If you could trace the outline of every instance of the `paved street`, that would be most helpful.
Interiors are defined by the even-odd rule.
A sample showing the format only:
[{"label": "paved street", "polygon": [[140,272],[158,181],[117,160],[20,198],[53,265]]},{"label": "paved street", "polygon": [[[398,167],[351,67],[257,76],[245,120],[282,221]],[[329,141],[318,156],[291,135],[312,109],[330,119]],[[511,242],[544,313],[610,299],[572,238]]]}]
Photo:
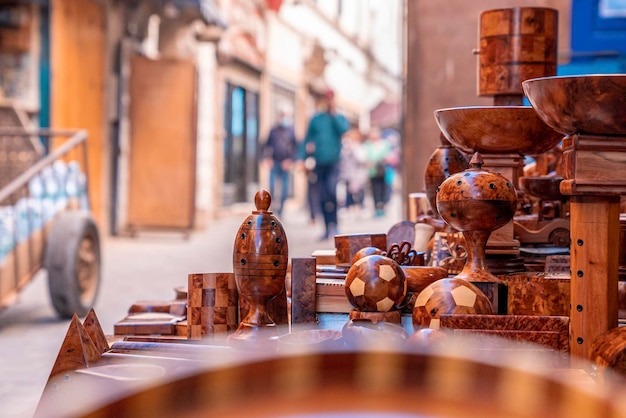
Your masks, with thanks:
[{"label": "paved street", "polygon": [[[232,251],[235,234],[241,222],[253,208],[251,204],[239,207],[186,239],[180,233],[144,232],[134,238],[108,237],[102,240],[103,251],[102,282],[95,310],[105,333],[112,334],[114,323],[122,319],[131,305],[138,300],[170,300],[174,298],[174,287],[186,286],[188,273],[232,271]],[[45,274],[43,271],[21,294],[18,303],[0,313],[0,417],[32,417],[69,324],[57,319],[49,300]],[[321,220],[311,226],[305,210],[287,207],[281,221],[289,239],[289,257],[308,257],[315,249],[330,249],[335,246],[332,240],[318,241],[324,229]],[[361,213],[340,213],[340,233],[379,232],[386,233],[392,225],[402,220],[399,195],[395,193],[385,217],[373,218],[371,208]]]}]

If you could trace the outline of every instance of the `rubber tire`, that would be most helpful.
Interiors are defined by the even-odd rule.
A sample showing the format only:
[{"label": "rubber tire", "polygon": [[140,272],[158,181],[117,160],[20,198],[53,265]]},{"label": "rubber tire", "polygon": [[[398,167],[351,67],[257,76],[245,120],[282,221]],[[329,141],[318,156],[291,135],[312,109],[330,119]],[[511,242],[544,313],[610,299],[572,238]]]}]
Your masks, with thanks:
[{"label": "rubber tire", "polygon": [[[47,239],[44,260],[44,267],[47,271],[49,293],[53,307],[61,318],[71,318],[75,312],[80,317],[84,317],[94,305],[100,287],[101,260],[99,234],[95,223],[88,212],[82,211],[67,211],[59,214],[55,219]],[[80,273],[86,272],[85,264],[89,273],[86,283],[81,283]],[[80,246],[87,247],[87,252]],[[82,268],[79,270],[79,262]]]}]

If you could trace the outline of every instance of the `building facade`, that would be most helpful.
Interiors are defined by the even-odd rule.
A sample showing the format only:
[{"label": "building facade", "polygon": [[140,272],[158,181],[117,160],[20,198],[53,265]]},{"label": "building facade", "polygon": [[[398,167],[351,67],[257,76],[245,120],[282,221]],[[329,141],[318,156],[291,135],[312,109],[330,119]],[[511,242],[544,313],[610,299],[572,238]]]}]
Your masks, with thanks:
[{"label": "building facade", "polygon": [[[259,164],[260,150],[280,106],[292,106],[297,134],[302,138],[319,96],[327,87],[335,90],[340,110],[362,129],[368,129],[370,111],[382,102],[400,103],[401,96],[402,0],[384,2],[349,0],[292,1],[260,0],[44,0],[17,0],[2,3],[0,17],[0,75],[0,97],[28,111],[34,127],[83,128],[88,130],[90,194],[94,213],[101,229],[114,234],[133,233],[142,228],[170,228],[188,231],[204,225],[239,203],[249,204],[257,189],[266,184],[266,176]],[[294,192],[295,202],[303,198]]]}]

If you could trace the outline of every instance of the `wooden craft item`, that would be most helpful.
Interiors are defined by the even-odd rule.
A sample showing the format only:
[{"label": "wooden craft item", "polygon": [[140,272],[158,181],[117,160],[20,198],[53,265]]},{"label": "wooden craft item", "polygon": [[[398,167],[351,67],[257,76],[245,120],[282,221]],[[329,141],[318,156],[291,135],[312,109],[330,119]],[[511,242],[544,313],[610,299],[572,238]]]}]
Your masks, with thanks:
[{"label": "wooden craft item", "polygon": [[449,275],[459,274],[464,268],[467,258],[467,253],[465,239],[461,232],[435,232],[433,239],[431,258],[431,264],[436,267],[440,267],[446,270]]},{"label": "wooden craft item", "polygon": [[548,276],[543,273],[519,273],[511,275],[504,275],[498,276],[507,284],[508,290],[508,314],[513,315],[548,316],[569,316],[570,312],[570,277],[552,277]]},{"label": "wooden craft item", "polygon": [[504,283],[473,281],[471,283],[481,290],[491,303],[494,314],[502,315],[506,315],[508,311],[508,286]]},{"label": "wooden craft item", "polygon": [[524,92],[530,103],[537,113],[550,127],[564,135],[580,134],[585,135],[612,136],[604,141],[596,141],[595,145],[608,147],[615,141],[619,144],[623,140],[619,137],[626,136],[626,118],[622,110],[626,104],[626,74],[598,74],[596,75],[544,77],[524,81],[522,85]]},{"label": "wooden craft item", "polygon": [[407,291],[417,293],[421,292],[425,287],[438,280],[448,276],[447,270],[441,267],[421,266],[401,266],[402,269],[405,275],[407,286]]},{"label": "wooden craft item", "polygon": [[602,370],[607,368],[626,378],[626,328],[622,327],[615,327],[597,336],[593,341],[590,347],[589,359]]},{"label": "wooden craft item", "polygon": [[522,104],[522,81],[531,78],[556,75],[557,63],[558,11],[554,9],[534,7],[516,7],[483,11],[480,15],[479,67],[478,96],[495,95],[496,104]]},{"label": "wooden craft item", "polygon": [[353,308],[353,307],[346,296],[345,289],[345,279],[331,279],[317,278],[316,281],[315,308],[315,312],[319,314],[326,313],[349,313]]},{"label": "wooden craft item", "polygon": [[105,334],[100,324],[97,316],[95,312],[92,307],[88,313],[83,322],[83,326],[87,332],[99,353],[103,353],[109,350],[109,345]]},{"label": "wooden craft item", "polygon": [[435,209],[431,208],[431,204],[429,201],[427,193],[423,192],[414,192],[408,194],[408,220],[413,222],[417,222],[419,218],[426,217],[432,217]]},{"label": "wooden craft item", "polygon": [[345,280],[345,293],[350,303],[357,310],[367,312],[386,312],[398,310],[406,295],[407,287],[405,276],[399,264],[392,259],[382,255],[370,255],[360,259],[350,267]]},{"label": "wooden craft item", "polygon": [[390,323],[401,324],[401,314],[400,310],[396,310],[387,312],[370,312],[360,311],[356,309],[352,309],[349,314],[349,319],[354,321],[357,320],[365,320],[369,321],[373,323],[384,322]]},{"label": "wooden craft item", "polygon": [[423,327],[436,329],[440,328],[440,317],[444,314],[460,314],[464,315],[471,314],[482,314],[489,315],[493,314],[493,310],[490,300],[473,284],[463,279],[455,277],[438,280],[425,288],[416,298],[412,314],[412,324],[416,330]]},{"label": "wooden craft item", "polygon": [[318,266],[323,265],[329,265],[336,266],[336,249],[319,249],[315,251],[310,255],[316,259],[316,263]]},{"label": "wooden craft item", "polygon": [[457,230],[464,234],[467,253],[467,258],[464,268],[456,277],[472,282],[502,282],[498,278],[489,272],[485,258],[485,248],[491,232],[504,225],[512,219],[516,209],[517,198],[515,189],[509,180],[498,174],[482,170],[482,159],[479,153],[475,153],[470,162],[470,168],[463,172],[452,175],[441,184],[437,196],[437,204],[440,215],[445,221]]},{"label": "wooden craft item", "polygon": [[[560,354],[555,360],[554,366],[569,367],[569,318],[565,316],[535,316],[513,315],[452,315],[442,314],[440,318],[440,329],[454,329],[456,333],[467,335],[490,335],[513,340],[538,344],[549,347]],[[488,340],[488,345],[493,345],[495,340]],[[476,340],[480,343],[480,339]]]},{"label": "wooden craft item", "polygon": [[427,198],[434,216],[439,217],[436,205],[436,200],[437,190],[440,184],[451,175],[465,170],[469,168],[467,157],[460,151],[456,148],[452,146],[443,133],[440,133],[439,138],[441,144],[433,153],[429,159],[425,171],[424,179]]},{"label": "wooden craft item", "polygon": [[570,259],[571,259],[570,255],[548,255],[545,259],[545,264],[544,271],[547,276],[553,278],[563,277],[569,279],[571,274]]},{"label": "wooden craft item", "polygon": [[392,245],[396,244],[400,244],[406,241],[412,245],[415,239],[415,223],[411,221],[404,220],[395,224],[388,230],[386,239],[387,243],[387,251],[389,251]]},{"label": "wooden craft item", "polygon": [[260,336],[261,332],[269,339],[278,338],[276,323],[267,310],[268,302],[277,297],[284,297],[284,317],[287,318],[285,284],[288,260],[288,246],[287,237],[281,223],[269,210],[271,203],[271,196],[264,188],[256,193],[254,201],[256,208],[242,223],[235,238],[233,254],[233,267],[238,291],[240,296],[249,307],[246,315],[241,320],[237,331],[229,337],[232,343],[252,341],[265,338]]},{"label": "wooden craft item", "polygon": [[50,378],[62,373],[88,367],[98,362],[101,357],[101,353],[92,340],[76,314],[72,318],[66,334],[54,364],[50,373]]},{"label": "wooden craft item", "polygon": [[316,311],[316,260],[313,256],[308,258],[292,258],[291,262],[292,266],[291,284],[292,288],[291,305],[291,324],[313,324],[317,322]]},{"label": "wooden craft item", "polygon": [[168,313],[152,312],[130,314],[114,324],[114,335],[149,335],[153,334],[164,335],[176,335],[176,324],[185,319],[185,317],[175,316]]},{"label": "wooden craft item", "polygon": [[402,241],[404,242],[391,244],[386,254],[386,256],[392,259],[402,266],[420,266],[424,265],[424,260],[425,256],[424,252],[417,252],[412,247],[412,242],[408,241]]},{"label": "wooden craft item", "polygon": [[452,145],[469,154],[476,152],[487,155],[492,154],[538,154],[549,151],[562,140],[563,135],[556,131],[539,117],[533,108],[529,106],[470,106],[435,110],[435,117],[440,129]]},{"label": "wooden craft item", "polygon": [[188,275],[187,328],[186,336],[190,339],[198,339],[213,336],[217,333],[223,333],[236,330],[238,323],[237,319],[238,309],[238,297],[234,273],[194,273]]},{"label": "wooden craft item", "polygon": [[560,185],[561,194],[570,195],[571,249],[571,353],[578,358],[587,358],[591,342],[599,335],[617,326],[618,318],[617,282],[619,265],[620,195],[626,194],[626,163],[626,118],[622,109],[626,101],[626,75],[584,75],[564,77],[545,77],[523,81],[523,89],[531,104],[538,114],[546,123],[565,136],[563,142],[564,179]]},{"label": "wooden craft item", "polygon": [[387,238],[386,234],[380,233],[362,233],[358,234],[346,234],[336,235],[334,239],[335,241],[336,255],[335,264],[338,266],[349,267],[356,253],[363,248],[368,247],[375,247],[385,251],[387,250]]}]

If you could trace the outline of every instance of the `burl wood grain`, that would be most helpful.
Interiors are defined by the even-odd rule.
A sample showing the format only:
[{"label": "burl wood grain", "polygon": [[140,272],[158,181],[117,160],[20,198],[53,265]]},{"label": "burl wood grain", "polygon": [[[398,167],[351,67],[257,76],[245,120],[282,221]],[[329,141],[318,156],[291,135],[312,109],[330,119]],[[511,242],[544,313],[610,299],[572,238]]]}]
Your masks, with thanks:
[{"label": "burl wood grain", "polygon": [[564,355],[559,361],[567,362],[566,357],[569,353],[569,318],[565,316],[535,316],[513,315],[440,315],[440,327],[453,329],[458,333],[468,335],[491,335],[513,340],[527,342],[547,346]]},{"label": "burl wood grain", "polygon": [[387,250],[387,238],[385,233],[361,233],[359,234],[349,234],[337,235],[335,236],[336,258],[336,265],[346,267],[350,266],[354,257],[358,251],[366,247],[375,247],[385,251]]},{"label": "burl wood grain", "polygon": [[601,74],[597,75],[564,76],[556,77],[544,77],[527,80],[522,83],[524,91],[529,101],[543,120],[555,130],[565,135],[569,135],[577,133],[584,134],[611,135],[626,135],[626,114],[623,110],[626,106],[626,75]]},{"label": "burl wood grain", "polygon": [[508,285],[508,314],[515,315],[556,316],[568,316],[570,313],[570,277],[546,277],[544,273],[520,273],[518,274],[502,275],[498,276]]},{"label": "burl wood grain", "polygon": [[609,368],[618,373],[626,377],[626,328],[622,327],[617,327],[609,330],[601,334],[595,338],[590,347],[590,360],[602,368]]},{"label": "burl wood grain", "polygon": [[424,179],[426,194],[429,202],[433,211],[438,217],[438,212],[436,206],[436,201],[437,189],[441,183],[451,175],[465,170],[469,167],[466,157],[456,148],[454,148],[441,132],[440,137],[441,145],[435,150],[428,161],[425,171]]},{"label": "burl wood grain", "polygon": [[517,194],[515,189],[509,181],[501,175],[482,170],[482,159],[479,153],[475,153],[471,160],[469,169],[451,176],[440,185],[437,195],[437,205],[440,216],[449,224],[457,230],[462,231],[465,238],[467,253],[467,259],[463,270],[459,273],[458,277],[474,282],[502,282],[489,272],[485,259],[485,249],[491,232],[505,225],[513,218],[517,204]]},{"label": "burl wood grain", "polygon": [[479,70],[478,91],[479,96],[492,95],[523,95],[521,81],[531,78],[556,75],[557,62],[558,11],[554,9],[525,7],[516,7],[483,11],[480,16]]},{"label": "burl wood grain", "polygon": [[269,209],[271,202],[271,195],[263,189],[256,193],[255,200],[256,210],[243,221],[235,238],[233,254],[233,268],[239,294],[250,306],[248,314],[240,321],[249,325],[260,326],[277,323],[267,312],[267,303],[272,299],[278,297],[285,299],[280,301],[281,308],[279,314],[282,321],[287,318],[287,310],[285,284],[288,262],[288,246],[287,237],[281,224]]},{"label": "burl wood grain", "polygon": [[316,312],[316,260],[313,256],[308,258],[292,258],[292,268],[291,283],[292,287],[291,316],[291,320],[292,324],[315,324],[317,319]]},{"label": "burl wood grain", "polygon": [[489,154],[506,154],[510,153],[537,154],[549,151],[561,141],[562,135],[547,125],[530,106],[470,106],[435,110],[435,117],[441,131],[452,144],[467,153],[479,152]]}]

